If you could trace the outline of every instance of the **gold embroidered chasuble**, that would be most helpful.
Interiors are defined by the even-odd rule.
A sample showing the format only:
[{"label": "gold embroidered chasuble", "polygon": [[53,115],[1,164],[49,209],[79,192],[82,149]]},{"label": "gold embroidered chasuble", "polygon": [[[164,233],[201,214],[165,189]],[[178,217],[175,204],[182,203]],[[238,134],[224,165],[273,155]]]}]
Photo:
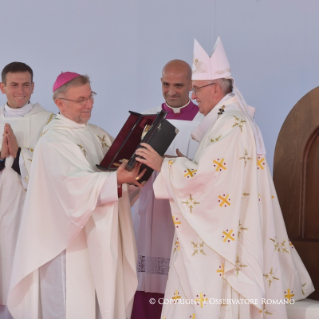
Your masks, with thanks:
[{"label": "gold embroidered chasuble", "polygon": [[[155,195],[159,198],[169,198],[175,230],[168,281],[164,297],[175,302],[163,305],[162,317],[167,319],[180,318],[193,318],[200,319],[213,318],[218,319],[227,318],[287,318],[284,302],[291,299],[298,300],[304,298],[313,291],[312,282],[298,254],[289,242],[275,190],[265,156],[256,154],[256,146],[253,131],[245,114],[241,110],[235,96],[217,105],[204,119],[207,128],[202,137],[193,162],[185,158],[165,159],[160,173],[154,184]],[[266,299],[279,300],[280,304],[267,304]],[[252,304],[246,304],[245,299],[249,299]]]},{"label": "gold embroidered chasuble", "polygon": [[[44,128],[43,135],[35,149],[31,169],[29,187],[19,234],[14,262],[8,302],[9,309],[16,319],[32,318],[41,319],[39,281],[39,268],[66,249],[66,319],[80,319],[95,318],[96,314],[95,298],[97,298],[102,319],[125,319],[130,317],[134,294],[137,286],[136,267],[136,250],[127,190],[127,186],[123,185],[123,196],[118,200],[116,172],[101,172],[94,166],[102,160],[113,140],[105,131],[93,125],[80,125],[60,115]],[[101,190],[106,182],[110,187],[110,195],[103,205],[98,203]]]},{"label": "gold embroidered chasuble", "polygon": [[11,126],[17,140],[18,144],[21,149],[20,157],[22,157],[26,172],[21,170],[21,178],[11,167],[15,158],[11,156],[6,158],[5,167],[0,173],[0,266],[0,305],[7,305],[7,298],[15,248],[26,192],[26,188],[29,178],[29,171],[33,155],[33,151],[45,125],[52,119],[53,114],[47,111],[38,104],[33,104],[30,112],[22,117],[4,117],[4,105],[0,107],[0,146],[2,143],[4,126],[7,122]]}]

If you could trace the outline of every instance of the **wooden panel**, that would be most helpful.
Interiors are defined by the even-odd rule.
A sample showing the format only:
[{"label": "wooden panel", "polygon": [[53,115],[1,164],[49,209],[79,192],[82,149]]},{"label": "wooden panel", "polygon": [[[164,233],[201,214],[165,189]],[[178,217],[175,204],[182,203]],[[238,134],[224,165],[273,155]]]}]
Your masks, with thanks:
[{"label": "wooden panel", "polygon": [[319,300],[319,277],[318,273],[319,257],[319,241],[303,241],[293,240],[292,242],[297,251],[305,265],[311,277],[313,283],[316,290],[306,298],[317,300]]},{"label": "wooden panel", "polygon": [[304,96],[293,108],[287,117],[283,125],[279,134],[275,150],[274,163],[274,181],[278,197],[286,225],[289,238],[293,243],[306,266],[316,288],[317,286],[318,291],[313,293],[310,298],[319,300],[319,187],[319,86]]},{"label": "wooden panel", "polygon": [[[309,140],[305,148],[304,154],[302,186],[303,187],[302,206],[301,212],[302,238],[307,239],[319,239],[319,227],[318,223],[319,213],[319,132],[318,127],[309,139]],[[319,256],[319,249],[318,254]]]}]

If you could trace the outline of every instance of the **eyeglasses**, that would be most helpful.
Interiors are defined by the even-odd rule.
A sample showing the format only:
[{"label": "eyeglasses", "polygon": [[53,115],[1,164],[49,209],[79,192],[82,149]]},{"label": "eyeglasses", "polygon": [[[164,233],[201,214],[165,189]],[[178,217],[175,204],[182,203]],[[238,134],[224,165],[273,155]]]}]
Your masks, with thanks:
[{"label": "eyeglasses", "polygon": [[86,103],[89,99],[92,103],[94,101],[94,97],[98,94],[94,92],[92,92],[89,97],[85,98],[81,98],[77,100],[73,100],[64,98],[58,98],[60,99],[73,102],[82,105],[80,106],[85,106]]},{"label": "eyeglasses", "polygon": [[196,95],[199,89],[212,85],[217,84],[215,83],[209,83],[211,84],[204,85],[200,87],[195,88],[195,87],[192,88],[192,92]]}]

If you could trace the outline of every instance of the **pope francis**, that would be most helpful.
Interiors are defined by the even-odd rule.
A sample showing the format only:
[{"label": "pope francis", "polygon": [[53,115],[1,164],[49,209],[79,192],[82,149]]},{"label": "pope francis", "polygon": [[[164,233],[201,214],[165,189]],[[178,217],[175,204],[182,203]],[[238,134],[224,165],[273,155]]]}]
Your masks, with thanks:
[{"label": "pope francis", "polygon": [[298,254],[289,241],[273,183],[267,164],[262,136],[253,118],[255,109],[248,106],[235,84],[221,40],[217,39],[212,56],[208,56],[196,40],[194,49],[192,85],[193,89],[192,98],[197,100],[200,112],[206,116],[199,126],[193,131],[192,136],[200,143],[193,161],[183,157],[172,159],[163,159],[147,145],[137,151],[137,155],[142,156],[139,161],[153,167],[160,172],[154,184],[155,195],[159,198],[169,198],[175,228],[174,243],[171,255],[170,266],[162,314],[162,318],[231,319],[243,318],[247,319],[274,318],[287,319],[286,304],[304,298],[314,290],[311,280]]},{"label": "pope francis", "polygon": [[86,319],[93,318],[112,319],[116,318],[123,319],[130,318],[133,299],[137,285],[136,268],[136,250],[126,183],[141,185],[136,181],[142,176],[137,165],[131,173],[125,170],[125,163],[115,172],[99,172],[95,165],[101,161],[114,139],[100,128],[88,123],[92,111],[95,93],[91,89],[89,77],[71,72],[66,72],[59,75],[53,87],[53,98],[60,112],[45,128],[35,150],[31,167],[29,187],[24,208],[13,267],[8,300],[8,308],[15,319]]}]

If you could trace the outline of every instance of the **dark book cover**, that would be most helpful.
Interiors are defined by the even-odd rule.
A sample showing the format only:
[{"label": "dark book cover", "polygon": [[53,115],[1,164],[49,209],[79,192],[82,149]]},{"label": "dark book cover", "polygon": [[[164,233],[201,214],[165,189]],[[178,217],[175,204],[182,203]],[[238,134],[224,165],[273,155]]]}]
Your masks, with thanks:
[{"label": "dark book cover", "polygon": [[[165,119],[167,112],[163,111],[157,114],[140,114],[135,112],[129,111],[130,115],[108,151],[98,167],[99,169],[107,171],[114,171],[122,164],[124,160],[128,161],[126,168],[127,170],[131,170],[134,166],[136,162],[136,158],[135,151],[139,148],[141,143],[146,143],[153,147],[153,148],[159,155],[163,156],[178,132],[177,128]],[[142,165],[140,171],[142,171],[145,167],[147,170],[139,182],[146,182],[154,170],[143,164]]]}]

